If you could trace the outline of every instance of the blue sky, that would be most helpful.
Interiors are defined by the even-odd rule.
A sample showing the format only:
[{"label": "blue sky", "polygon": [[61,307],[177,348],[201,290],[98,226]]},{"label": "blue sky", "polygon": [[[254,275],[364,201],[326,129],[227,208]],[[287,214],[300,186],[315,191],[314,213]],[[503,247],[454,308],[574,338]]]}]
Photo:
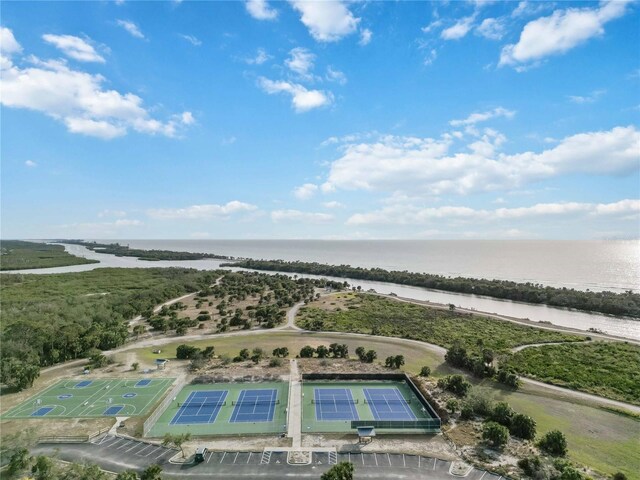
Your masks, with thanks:
[{"label": "blue sky", "polygon": [[558,238],[563,239],[638,238],[640,234],[640,14],[637,2],[503,2],[481,1],[419,2],[251,2],[3,2],[1,26],[2,176],[2,238]]}]

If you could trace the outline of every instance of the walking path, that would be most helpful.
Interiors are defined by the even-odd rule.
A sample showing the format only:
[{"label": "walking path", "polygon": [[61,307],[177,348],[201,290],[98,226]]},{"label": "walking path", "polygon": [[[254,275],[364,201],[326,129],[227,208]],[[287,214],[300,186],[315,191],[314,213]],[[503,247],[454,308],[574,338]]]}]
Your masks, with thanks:
[{"label": "walking path", "polygon": [[288,435],[292,440],[292,447],[298,450],[301,446],[302,416],[302,389],[300,375],[296,359],[290,359],[290,389],[289,396],[290,396],[288,416]]}]

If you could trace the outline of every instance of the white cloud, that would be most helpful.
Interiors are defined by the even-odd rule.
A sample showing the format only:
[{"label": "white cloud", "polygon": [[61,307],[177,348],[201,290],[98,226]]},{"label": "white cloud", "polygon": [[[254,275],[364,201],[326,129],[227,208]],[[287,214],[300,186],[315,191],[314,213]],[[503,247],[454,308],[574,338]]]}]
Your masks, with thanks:
[{"label": "white cloud", "polygon": [[91,238],[104,238],[107,236],[121,234],[122,231],[127,229],[127,227],[139,227],[144,225],[144,223],[138,220],[131,220],[122,219],[112,222],[98,222],[76,223],[61,225],[58,226],[64,234],[68,235],[70,231],[79,236],[85,236]]},{"label": "white cloud", "polygon": [[570,8],[563,10],[556,10],[550,16],[538,18],[526,24],[520,35],[519,41],[515,44],[506,45],[502,50],[499,65],[518,65],[538,61],[548,56],[562,54],[596,36],[604,34],[604,25],[608,22],[625,14],[628,1],[613,0],[600,2],[599,6],[595,8]]},{"label": "white cloud", "polygon": [[47,42],[53,45],[69,57],[82,62],[93,62],[104,63],[105,59],[96,52],[92,45],[83,39],[72,35],[63,35],[45,34],[41,37]]},{"label": "white cloud", "polygon": [[425,57],[423,63],[426,66],[430,66],[437,58],[438,54],[436,49],[431,49]]},{"label": "white cloud", "polygon": [[371,41],[373,34],[371,30],[366,28],[360,30],[360,36],[359,45],[364,46],[368,45]]},{"label": "white cloud", "polygon": [[295,197],[301,200],[306,200],[312,197],[316,194],[318,190],[318,186],[314,184],[310,183],[306,183],[301,186],[295,188],[293,192]]},{"label": "white cloud", "polygon": [[126,219],[120,219],[113,222],[114,227],[115,226],[121,227],[124,226],[138,226],[143,225],[143,222],[139,221],[140,220]]},{"label": "white cloud", "polygon": [[579,104],[592,103],[599,99],[603,95],[606,93],[606,90],[596,90],[585,96],[576,96],[570,95],[568,97],[571,102]]},{"label": "white cloud", "polygon": [[245,63],[250,64],[261,65],[267,61],[272,58],[263,48],[258,48],[257,52],[255,57],[253,57],[245,59]]},{"label": "white cloud", "polygon": [[173,116],[170,120],[163,122],[150,117],[149,111],[143,107],[143,102],[141,98],[131,93],[122,94],[114,90],[105,90],[102,85],[106,80],[103,76],[72,69],[64,61],[43,61],[35,57],[28,57],[32,66],[20,68],[7,59],[2,62],[0,90],[0,101],[5,107],[24,108],[41,112],[65,124],[70,132],[109,139],[124,135],[131,129],[141,133],[154,134],[176,137],[182,128],[195,122],[192,115],[189,111]]},{"label": "white cloud", "polygon": [[442,26],[443,22],[441,19],[436,19],[426,26],[421,29],[423,33],[429,33],[433,30]]},{"label": "white cloud", "polygon": [[29,168],[33,168],[37,167],[38,164],[34,161],[30,160],[26,160],[24,164],[25,164],[25,166]]},{"label": "white cloud", "polygon": [[441,32],[441,38],[445,40],[455,40],[465,37],[472,27],[473,22],[476,18],[474,16],[470,16],[462,19],[452,26],[445,29]]},{"label": "white cloud", "polygon": [[345,85],[347,83],[347,79],[346,75],[342,72],[338,70],[335,70],[330,66],[327,67],[326,79],[329,81],[337,82],[341,85]]},{"label": "white cloud", "polygon": [[194,205],[182,208],[166,209],[151,209],[146,212],[150,217],[160,219],[203,219],[219,217],[225,217],[235,213],[250,212],[258,208],[254,205],[238,201],[231,201],[223,205],[214,204]]},{"label": "white cloud", "polygon": [[572,217],[588,215],[621,215],[631,213],[635,214],[640,213],[640,200],[627,199],[618,202],[607,204],[582,203],[576,202],[554,203],[540,203],[528,207],[488,209],[476,209],[464,206],[420,207],[405,204],[401,205],[393,205],[371,212],[352,215],[346,222],[350,225],[417,225],[433,223],[439,223],[443,220],[453,222],[497,222],[507,220],[513,220],[528,219],[536,217]]},{"label": "white cloud", "polygon": [[260,20],[272,20],[276,19],[278,15],[278,11],[270,7],[266,0],[248,0],[245,5],[248,13],[254,18]]},{"label": "white cloud", "polygon": [[12,32],[9,28],[4,27],[0,27],[0,53],[3,55],[11,56],[11,55],[22,52],[22,48],[15,38]]},{"label": "white cloud", "polygon": [[546,9],[550,7],[553,8],[553,2],[545,3],[547,2],[525,1],[524,0],[519,2],[517,7],[512,11],[511,16],[515,18],[519,17],[535,15]]},{"label": "white cloud", "polygon": [[315,40],[322,42],[332,42],[337,41],[348,35],[353,34],[356,30],[360,19],[354,17],[347,7],[340,1],[322,1],[290,0],[291,6],[301,14],[301,21],[308,28],[310,33]]},{"label": "white cloud", "polygon": [[450,125],[454,126],[458,126],[473,125],[477,123],[482,122],[498,117],[512,118],[515,114],[515,112],[502,107],[498,107],[492,110],[484,112],[480,112],[474,113],[465,119],[455,120],[449,121]]},{"label": "white cloud", "polygon": [[273,81],[263,77],[258,78],[258,84],[263,90],[269,94],[286,93],[290,94],[292,98],[292,106],[296,112],[303,112],[331,104],[333,100],[333,95],[329,92],[317,90],[308,90],[302,85],[284,81]]},{"label": "white cloud", "polygon": [[341,157],[331,163],[326,181],[321,187],[322,191],[347,190],[365,190],[424,195],[438,195],[446,193],[465,194],[473,192],[512,189],[534,181],[570,173],[581,173],[599,175],[621,175],[637,170],[640,164],[640,132],[633,126],[614,128],[610,130],[577,134],[564,138],[555,146],[537,153],[529,151],[521,153],[505,154],[498,151],[505,140],[504,135],[487,128],[483,133],[469,144],[458,146],[459,140],[449,134],[442,135],[441,139],[385,136],[372,143],[355,143],[341,146]]},{"label": "white cloud", "polygon": [[337,201],[328,201],[330,202],[325,202],[322,204],[325,208],[334,209],[343,208],[344,206],[343,204]]},{"label": "white cloud", "polygon": [[199,40],[199,39],[192,35],[180,34],[181,37],[190,43],[195,46],[201,46],[203,42]]},{"label": "white cloud", "polygon": [[126,216],[127,215],[125,211],[115,210],[105,209],[98,213],[98,217],[100,218],[107,217],[114,217],[121,218]]},{"label": "white cloud", "polygon": [[271,218],[273,222],[289,222],[312,223],[325,223],[334,219],[333,215],[324,213],[303,212],[303,211],[288,209],[290,210],[276,210],[271,212]]},{"label": "white cloud", "polygon": [[116,24],[126,30],[128,33],[137,38],[143,39],[145,38],[144,34],[140,31],[139,27],[132,21],[119,19]]},{"label": "white cloud", "polygon": [[222,139],[221,144],[225,146],[234,144],[237,140],[237,137],[233,136],[231,136]]},{"label": "white cloud", "polygon": [[315,55],[306,49],[301,47],[293,48],[289,53],[290,57],[285,60],[285,66],[305,79],[311,79],[309,72],[314,66]]},{"label": "white cloud", "polygon": [[476,29],[477,33],[485,38],[493,40],[500,40],[503,36],[505,32],[505,28],[504,24],[500,19],[492,18],[485,18],[481,23]]}]

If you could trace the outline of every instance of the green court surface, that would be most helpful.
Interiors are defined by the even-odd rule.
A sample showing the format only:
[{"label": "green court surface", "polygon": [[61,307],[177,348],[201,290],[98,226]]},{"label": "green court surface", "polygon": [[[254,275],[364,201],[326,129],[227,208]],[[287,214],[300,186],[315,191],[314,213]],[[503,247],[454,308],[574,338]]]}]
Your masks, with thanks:
[{"label": "green court surface", "polygon": [[161,415],[157,422],[150,429],[147,437],[161,437],[168,433],[175,434],[190,433],[194,436],[237,435],[256,434],[279,434],[287,431],[287,414],[289,387],[288,382],[262,382],[258,383],[223,383],[186,385]]},{"label": "green court surface", "polygon": [[148,413],[175,380],[171,378],[109,379],[95,379],[87,378],[63,380],[31,397],[2,415],[2,419],[15,418],[76,418],[114,416],[139,416]]},{"label": "green court surface", "polygon": [[[351,427],[351,420],[370,421],[402,421],[427,420],[432,418],[406,382],[385,380],[379,381],[358,380],[340,381],[313,381],[304,381],[302,390],[303,394],[302,405],[303,414],[302,423],[302,433],[343,433],[356,431]],[[419,428],[376,428],[377,434],[384,433],[420,434],[434,432]]]}]

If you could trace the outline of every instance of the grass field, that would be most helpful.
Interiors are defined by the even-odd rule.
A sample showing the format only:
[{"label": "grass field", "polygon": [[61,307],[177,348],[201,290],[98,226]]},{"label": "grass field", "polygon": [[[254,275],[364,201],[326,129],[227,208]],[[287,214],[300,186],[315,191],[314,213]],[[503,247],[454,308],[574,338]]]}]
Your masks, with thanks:
[{"label": "grass field", "polygon": [[146,379],[92,379],[88,378],[80,380],[63,380],[31,397],[10,410],[2,416],[2,420],[24,418],[82,418],[112,416],[139,416],[147,413],[164,393],[174,380],[170,378]]},{"label": "grass field", "polygon": [[0,245],[0,270],[15,270],[56,267],[83,264],[98,263],[98,260],[90,260],[67,253],[62,245],[48,245],[43,243],[12,240],[3,240]]},{"label": "grass field", "polygon": [[[421,403],[405,382],[391,381],[306,381],[303,385],[303,410],[302,433],[355,432],[351,427],[351,420],[422,420],[431,418],[427,412],[422,410]],[[390,406],[385,407],[385,400],[371,404],[366,401],[371,392],[384,391],[391,402]],[[425,432],[420,429],[376,429],[376,433],[388,433],[421,434]],[[358,402],[353,404],[341,402],[346,398]],[[390,394],[397,388],[397,394]],[[404,400],[393,401],[396,397]],[[318,405],[313,401],[323,403]]]},{"label": "grass field", "polygon": [[[285,382],[263,382],[259,383],[226,383],[189,385],[184,387],[163,413],[149,432],[148,437],[163,437],[166,433],[177,434],[190,432],[193,436],[235,435],[281,433],[287,431],[287,422],[286,411],[288,403],[289,384]],[[272,395],[279,403],[269,406],[257,406],[254,417],[256,421],[252,421],[253,406],[249,406],[249,413],[243,411],[237,403],[251,404],[247,391],[255,392],[250,396],[262,395],[254,391],[265,391],[264,396]],[[186,408],[181,406],[185,403],[196,406]],[[210,403],[221,404],[219,408],[210,406]],[[273,408],[271,415],[262,414]],[[198,398],[211,398],[211,400],[198,400]]]},{"label": "grass field", "polygon": [[640,406],[640,346],[619,342],[591,342],[583,344],[544,345],[540,347],[524,349],[510,356],[506,363],[520,374],[546,382],[565,387],[635,404]]}]

